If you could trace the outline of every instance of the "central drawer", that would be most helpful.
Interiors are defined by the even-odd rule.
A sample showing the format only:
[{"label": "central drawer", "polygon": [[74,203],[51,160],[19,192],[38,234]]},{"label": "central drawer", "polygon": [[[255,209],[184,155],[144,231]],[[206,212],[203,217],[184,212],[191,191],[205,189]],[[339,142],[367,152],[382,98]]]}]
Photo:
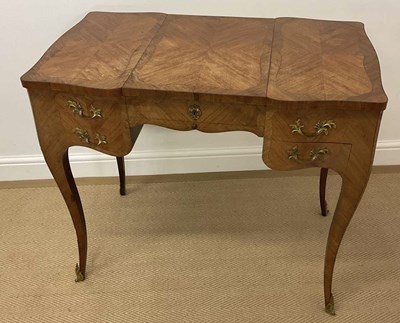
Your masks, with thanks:
[{"label": "central drawer", "polygon": [[131,126],[142,124],[153,124],[178,130],[188,130],[197,129],[205,132],[242,131],[249,131],[254,133],[259,136],[263,136],[264,132],[265,114],[265,106],[261,105],[214,102],[179,99],[153,98],[147,97],[129,97],[127,100],[128,113]]}]

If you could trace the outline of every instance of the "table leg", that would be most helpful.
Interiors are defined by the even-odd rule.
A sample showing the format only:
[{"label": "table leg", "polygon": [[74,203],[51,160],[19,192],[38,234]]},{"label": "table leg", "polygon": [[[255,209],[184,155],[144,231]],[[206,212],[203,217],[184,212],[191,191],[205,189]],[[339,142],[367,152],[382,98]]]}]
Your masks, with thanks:
[{"label": "table leg", "polygon": [[76,282],[83,281],[85,277],[87,254],[87,235],[86,226],[83,209],[77,188],[71,171],[68,154],[68,148],[64,149],[53,149],[49,151],[43,151],[47,164],[62,194],[69,211],[76,231],[79,254],[79,264],[77,264],[75,269],[76,273]]},{"label": "table leg", "polygon": [[118,168],[119,175],[120,189],[120,195],[122,196],[126,195],[126,191],[125,174],[125,170],[124,157],[116,157]]},{"label": "table leg", "polygon": [[[116,157],[118,168],[119,175],[120,189],[120,195],[122,196],[126,195],[126,183],[125,176],[126,178],[125,171],[125,164],[124,157]],[[131,129],[131,134],[132,144],[133,146],[136,142],[143,127],[143,125],[138,125],[132,128]]]},{"label": "table leg", "polygon": [[328,172],[328,168],[321,168],[320,175],[319,192],[320,202],[321,214],[322,216],[326,216],[328,212],[329,212],[327,208],[327,204],[325,196],[326,192],[326,184]]},{"label": "table leg", "polygon": [[[331,224],[328,237],[325,257],[324,276],[324,287],[325,309],[327,313],[335,315],[334,301],[332,293],[332,281],[335,262],[339,247],[345,232],[351,220],[362,197],[369,178],[372,160],[365,162],[360,162],[361,158],[353,153],[350,157],[348,166],[345,171],[341,173],[342,179],[342,185],[339,198]],[[364,153],[364,155],[369,155]]]},{"label": "table leg", "polygon": [[85,279],[85,275],[87,254],[87,235],[84,214],[78,191],[71,171],[68,154],[68,147],[75,143],[69,139],[70,134],[66,133],[60,119],[59,108],[55,101],[55,97],[56,93],[49,91],[29,91],[29,95],[35,120],[38,137],[43,155],[69,210],[76,231],[79,254],[79,264],[76,265],[76,281],[81,281]]}]

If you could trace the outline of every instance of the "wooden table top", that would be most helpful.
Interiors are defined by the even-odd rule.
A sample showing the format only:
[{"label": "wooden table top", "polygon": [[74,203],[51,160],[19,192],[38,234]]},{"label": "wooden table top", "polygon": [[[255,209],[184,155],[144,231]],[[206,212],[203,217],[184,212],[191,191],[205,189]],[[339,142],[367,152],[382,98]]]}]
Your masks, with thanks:
[{"label": "wooden table top", "polygon": [[356,22],[342,22],[292,18],[271,19],[170,15],[158,13],[114,13],[92,12],[55,42],[34,67],[21,78],[24,87],[102,96],[128,96],[161,94],[165,96],[190,98],[202,96],[211,100],[230,96],[239,102],[258,103],[281,101],[288,103],[316,106],[333,104],[339,108],[361,109],[385,108],[387,101],[381,82],[379,64],[375,51],[364,30],[363,24]]}]

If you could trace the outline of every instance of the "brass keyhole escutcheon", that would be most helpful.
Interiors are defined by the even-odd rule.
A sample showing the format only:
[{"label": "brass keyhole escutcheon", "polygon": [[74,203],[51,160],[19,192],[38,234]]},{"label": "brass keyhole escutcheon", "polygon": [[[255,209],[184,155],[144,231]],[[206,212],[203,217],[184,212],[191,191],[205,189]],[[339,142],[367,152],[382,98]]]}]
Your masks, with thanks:
[{"label": "brass keyhole escutcheon", "polygon": [[192,119],[195,120],[199,119],[202,114],[202,112],[199,105],[197,104],[193,104],[189,106],[188,111]]}]

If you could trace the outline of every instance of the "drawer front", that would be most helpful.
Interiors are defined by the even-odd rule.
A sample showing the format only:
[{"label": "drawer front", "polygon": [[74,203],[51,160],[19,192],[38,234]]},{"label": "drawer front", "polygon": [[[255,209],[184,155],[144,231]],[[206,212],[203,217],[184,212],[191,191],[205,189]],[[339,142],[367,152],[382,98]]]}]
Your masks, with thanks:
[{"label": "drawer front", "polygon": [[351,150],[351,144],[320,143],[287,142],[264,139],[263,155],[263,159],[267,166],[275,170],[292,170],[312,167],[329,168],[339,172],[345,169]]},{"label": "drawer front", "polygon": [[132,144],[130,134],[129,120],[123,98],[90,97],[84,96],[73,96],[65,93],[61,93],[56,95],[55,99],[63,126],[71,144],[84,146],[92,148],[102,152],[120,156],[128,154],[132,148]]},{"label": "drawer front", "polygon": [[353,114],[343,110],[321,109],[290,109],[285,110],[278,110],[272,111],[266,119],[266,123],[265,127],[267,137],[284,141],[301,142],[340,142],[342,143],[351,142],[351,136],[349,133],[351,122],[348,121],[353,118]]},{"label": "drawer front", "polygon": [[128,112],[131,126],[138,124],[149,123],[180,130],[187,130],[196,129],[207,132],[215,132],[235,130],[240,130],[253,132],[259,136],[263,136],[264,131],[265,113],[265,107],[257,105],[236,104],[216,102],[195,102],[192,100],[181,100],[175,99],[131,97],[127,99]]}]

